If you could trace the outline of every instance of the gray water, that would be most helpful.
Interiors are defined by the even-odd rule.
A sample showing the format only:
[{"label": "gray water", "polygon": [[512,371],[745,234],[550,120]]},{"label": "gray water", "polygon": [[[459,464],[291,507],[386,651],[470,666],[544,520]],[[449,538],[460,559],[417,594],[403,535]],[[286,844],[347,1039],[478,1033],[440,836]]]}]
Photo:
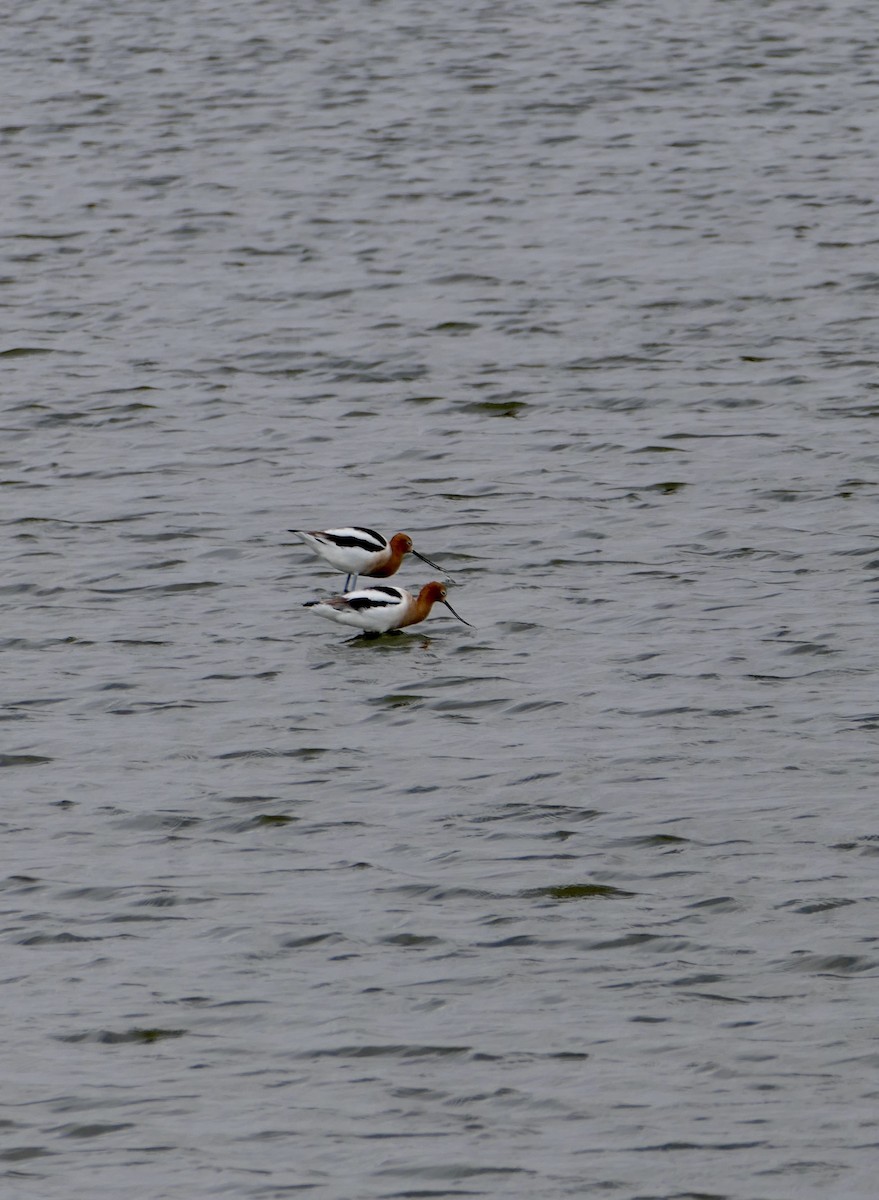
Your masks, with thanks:
[{"label": "gray water", "polygon": [[[2,606],[2,1168],[9,1197],[186,1198],[560,1197],[873,1200],[879,1152],[877,1050],[877,490],[878,101],[876,10],[866,3],[710,2],[279,3],[34,0],[4,19],[2,46]],[[457,581],[450,598],[472,631],[438,608],[426,624],[380,639],[357,638],[300,607],[342,582],[285,531],[353,523],[407,533]],[[436,573],[410,558],[392,582],[416,588]]]}]

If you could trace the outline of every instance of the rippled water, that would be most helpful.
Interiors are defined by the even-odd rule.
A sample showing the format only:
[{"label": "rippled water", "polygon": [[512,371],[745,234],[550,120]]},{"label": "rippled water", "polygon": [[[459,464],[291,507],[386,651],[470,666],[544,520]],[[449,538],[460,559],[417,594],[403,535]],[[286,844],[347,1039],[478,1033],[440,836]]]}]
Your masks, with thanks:
[{"label": "rippled water", "polygon": [[[3,1136],[0,1157],[9,1195],[56,1197],[562,1197],[873,1200],[876,1153],[877,647],[877,179],[875,9],[863,3],[481,3],[81,3],[75,11],[46,0],[8,18],[3,37],[2,499],[7,543],[3,576]],[[301,603],[341,583],[285,531],[353,523],[407,532],[458,581],[451,599],[473,631],[442,614],[401,635],[365,640],[315,619]],[[431,572],[411,558],[392,582],[417,587]]]}]

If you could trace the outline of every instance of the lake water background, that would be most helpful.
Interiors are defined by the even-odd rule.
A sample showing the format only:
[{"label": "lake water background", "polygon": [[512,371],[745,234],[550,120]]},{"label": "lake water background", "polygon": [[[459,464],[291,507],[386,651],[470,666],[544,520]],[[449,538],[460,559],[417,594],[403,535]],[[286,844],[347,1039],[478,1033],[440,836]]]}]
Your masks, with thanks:
[{"label": "lake water background", "polygon": [[[655,1],[253,3],[38,0],[4,20],[2,83],[2,645],[3,1131],[0,1164],[9,1196],[118,1198],[607,1197],[611,1200],[873,1200],[877,1157],[877,806],[879,533],[877,31],[867,3]],[[353,523],[407,533],[457,581],[450,599],[475,630],[442,614],[400,636],[364,641],[300,608],[341,583],[285,531]],[[391,582],[416,587],[435,573],[411,558]]]}]

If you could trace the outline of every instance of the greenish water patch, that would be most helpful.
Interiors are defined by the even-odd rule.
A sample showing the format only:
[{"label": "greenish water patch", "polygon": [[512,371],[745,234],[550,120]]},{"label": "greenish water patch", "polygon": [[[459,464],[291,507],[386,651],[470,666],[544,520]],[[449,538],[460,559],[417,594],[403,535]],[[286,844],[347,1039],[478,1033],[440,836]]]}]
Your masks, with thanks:
[{"label": "greenish water patch", "polygon": [[531,889],[523,894],[527,897],[543,897],[565,901],[599,898],[626,898],[633,897],[636,893],[628,891],[609,885],[583,883],[579,884],[551,885],[546,887]]}]

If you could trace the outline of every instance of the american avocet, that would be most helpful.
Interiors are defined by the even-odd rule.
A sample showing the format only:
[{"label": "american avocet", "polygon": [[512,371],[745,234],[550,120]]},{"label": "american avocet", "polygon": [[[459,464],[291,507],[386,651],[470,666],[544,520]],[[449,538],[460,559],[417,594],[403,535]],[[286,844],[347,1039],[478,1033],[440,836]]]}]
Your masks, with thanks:
[{"label": "american avocet", "polygon": [[404,589],[381,585],[322,599],[306,602],[304,606],[313,608],[316,614],[341,624],[352,626],[374,633],[383,633],[423,621],[429,614],[434,603],[443,603],[461,623],[469,625],[452,607],[447,598],[446,586],[442,582],[433,581],[424,585],[416,597]]},{"label": "american avocet", "polygon": [[347,573],[345,592],[355,585],[360,574],[376,578],[386,578],[396,573],[404,556],[411,553],[437,570],[444,570],[415,550],[410,535],[398,531],[389,541],[373,530],[359,527],[319,531],[289,530],[332,566]]}]

